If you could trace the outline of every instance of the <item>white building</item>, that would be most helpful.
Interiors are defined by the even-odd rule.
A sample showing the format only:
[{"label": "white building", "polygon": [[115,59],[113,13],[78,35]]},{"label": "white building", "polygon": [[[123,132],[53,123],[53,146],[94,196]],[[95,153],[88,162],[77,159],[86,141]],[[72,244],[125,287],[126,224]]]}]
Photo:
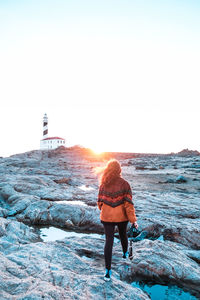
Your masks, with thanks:
[{"label": "white building", "polygon": [[48,137],[48,118],[46,113],[43,118],[43,138],[40,142],[40,149],[42,150],[55,149],[61,146],[65,146],[65,139],[58,137]]}]

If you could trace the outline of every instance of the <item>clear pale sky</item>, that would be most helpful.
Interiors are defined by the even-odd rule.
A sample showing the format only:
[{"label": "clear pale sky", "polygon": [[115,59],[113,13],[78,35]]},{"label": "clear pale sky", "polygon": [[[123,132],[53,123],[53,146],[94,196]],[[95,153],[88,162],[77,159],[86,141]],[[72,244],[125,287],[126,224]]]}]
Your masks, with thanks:
[{"label": "clear pale sky", "polygon": [[90,0],[53,0],[9,0],[0,0],[0,139],[0,156],[6,156],[39,148],[39,143],[42,136],[42,119],[45,112],[49,118],[49,136],[59,136],[65,138],[67,146],[78,144],[100,151],[151,152],[163,153],[176,152],[186,148],[200,150],[200,8],[200,1],[188,0],[159,1],[147,0]]}]

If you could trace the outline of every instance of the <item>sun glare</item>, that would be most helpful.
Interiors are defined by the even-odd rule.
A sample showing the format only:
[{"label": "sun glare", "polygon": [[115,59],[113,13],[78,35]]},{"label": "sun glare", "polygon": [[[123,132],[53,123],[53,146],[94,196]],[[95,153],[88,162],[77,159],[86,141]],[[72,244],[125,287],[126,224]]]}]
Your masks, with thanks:
[{"label": "sun glare", "polygon": [[100,155],[105,151],[102,151],[102,148],[97,146],[95,147],[91,147],[91,149],[95,155]]},{"label": "sun glare", "polygon": [[103,152],[100,150],[96,150],[92,149],[92,151],[93,151],[95,155],[101,155]]}]

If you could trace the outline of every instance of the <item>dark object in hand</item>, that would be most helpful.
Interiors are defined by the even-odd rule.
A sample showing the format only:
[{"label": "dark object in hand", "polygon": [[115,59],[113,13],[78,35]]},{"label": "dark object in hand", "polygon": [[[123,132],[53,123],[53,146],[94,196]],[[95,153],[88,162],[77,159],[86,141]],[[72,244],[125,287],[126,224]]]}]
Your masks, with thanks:
[{"label": "dark object in hand", "polygon": [[134,224],[133,223],[128,233],[128,237],[133,238],[137,237],[140,233],[140,231],[139,230],[135,228]]},{"label": "dark object in hand", "polygon": [[128,237],[130,237],[130,241],[129,252],[129,258],[132,262],[133,258],[133,238],[136,238],[141,232],[137,229],[135,227],[133,223],[128,233]]}]

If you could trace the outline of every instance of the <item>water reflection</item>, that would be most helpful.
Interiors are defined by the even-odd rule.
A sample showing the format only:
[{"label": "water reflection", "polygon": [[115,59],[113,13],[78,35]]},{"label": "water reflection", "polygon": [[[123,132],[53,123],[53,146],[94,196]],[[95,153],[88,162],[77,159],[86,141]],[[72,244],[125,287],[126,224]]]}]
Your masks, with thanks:
[{"label": "water reflection", "polygon": [[82,201],[78,200],[73,200],[75,201],[68,200],[70,201],[66,200],[68,201],[55,201],[55,203],[63,204],[67,204],[65,205],[70,204],[74,204],[78,205],[87,206],[87,204]]},{"label": "water reflection", "polygon": [[89,234],[73,232],[74,231],[69,231],[63,230],[52,226],[47,228],[42,228],[40,229],[41,235],[40,234],[41,239],[45,242],[50,241],[54,241],[62,239],[69,237],[76,237],[80,238],[88,236],[88,237],[97,238],[102,238],[103,236],[104,235],[96,234],[92,234],[94,233]]},{"label": "water reflection", "polygon": [[94,190],[94,188],[89,186],[84,185],[80,185],[82,186],[79,186],[79,190],[80,189],[84,191],[89,191]]},{"label": "water reflection", "polygon": [[161,285],[156,284],[151,286],[141,282],[134,282],[131,284],[134,288],[135,287],[139,288],[148,293],[151,298],[151,300],[196,300],[197,298],[189,293],[184,291],[176,286],[172,285],[167,286]]}]

